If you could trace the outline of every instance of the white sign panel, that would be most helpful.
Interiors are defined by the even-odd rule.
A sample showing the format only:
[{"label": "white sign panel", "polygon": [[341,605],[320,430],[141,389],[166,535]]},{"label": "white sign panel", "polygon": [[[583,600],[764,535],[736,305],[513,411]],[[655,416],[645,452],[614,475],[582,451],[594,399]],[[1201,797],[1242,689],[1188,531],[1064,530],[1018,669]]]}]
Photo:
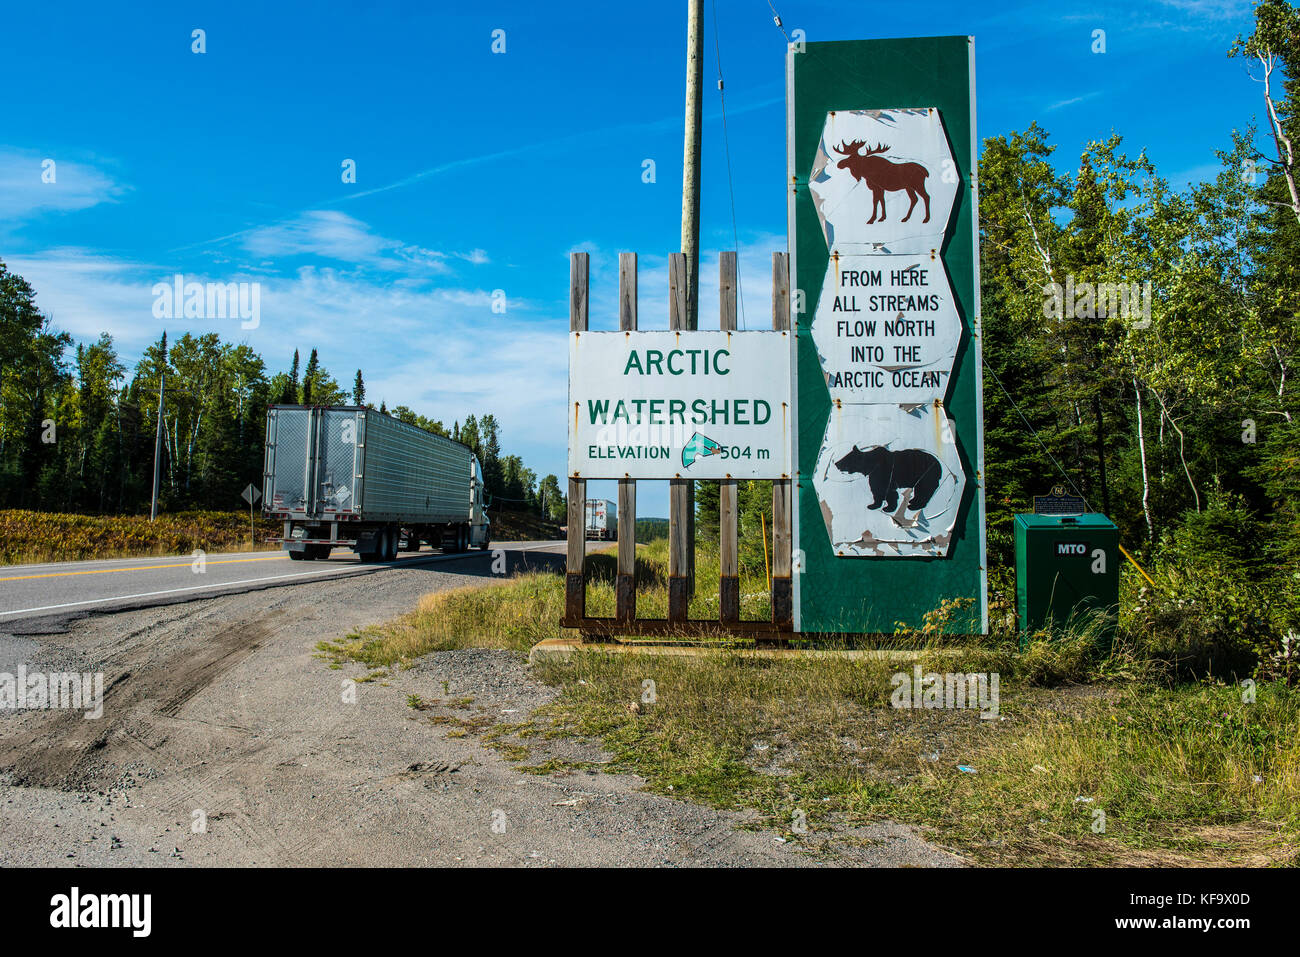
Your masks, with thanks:
[{"label": "white sign panel", "polygon": [[828,114],[808,185],[830,250],[841,253],[882,252],[888,254],[939,250],[960,181],[938,110],[931,108],[866,111],[839,111]]},{"label": "white sign panel", "polygon": [[943,556],[948,552],[966,478],[943,405],[964,328],[940,254],[960,182],[940,114],[932,108],[828,112],[808,185],[831,256],[810,329],[833,404],[813,483],[836,554],[845,557]]},{"label": "white sign panel", "polygon": [[963,328],[942,261],[927,255],[841,255],[832,256],[812,325],[812,332],[832,400],[860,403],[925,403],[944,398]]},{"label": "white sign panel", "polygon": [[946,556],[951,543],[965,480],[950,421],[939,405],[906,408],[895,405],[845,405],[833,409],[814,475],[814,485],[835,553],[843,557],[886,556]]},{"label": "white sign panel", "polygon": [[791,337],[785,331],[635,331],[570,333],[569,420],[569,476],[574,478],[709,479],[778,479],[790,475]]}]

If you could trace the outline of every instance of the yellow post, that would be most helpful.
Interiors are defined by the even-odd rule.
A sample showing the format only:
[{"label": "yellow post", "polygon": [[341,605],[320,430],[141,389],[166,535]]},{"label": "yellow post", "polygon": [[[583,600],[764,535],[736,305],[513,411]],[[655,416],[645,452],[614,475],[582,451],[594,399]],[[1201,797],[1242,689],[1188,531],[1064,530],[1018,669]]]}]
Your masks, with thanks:
[{"label": "yellow post", "polygon": [[1139,572],[1142,576],[1153,588],[1157,587],[1155,582],[1151,578],[1145,571],[1127,551],[1120,543],[1119,548],[1124,556]]}]

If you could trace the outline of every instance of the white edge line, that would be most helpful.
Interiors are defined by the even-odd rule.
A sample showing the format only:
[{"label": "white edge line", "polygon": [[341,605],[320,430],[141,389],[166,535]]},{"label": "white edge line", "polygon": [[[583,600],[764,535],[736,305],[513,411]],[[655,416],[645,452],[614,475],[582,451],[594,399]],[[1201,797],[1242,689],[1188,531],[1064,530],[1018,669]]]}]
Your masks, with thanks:
[{"label": "white edge line", "polygon": [[[308,572],[203,585],[74,602],[0,612],[0,617],[25,614],[149,597],[195,591],[221,589],[237,585],[325,575],[358,570],[363,566],[339,566],[341,567],[319,569]],[[369,567],[374,570],[383,567],[391,568],[417,564],[475,557],[467,553],[459,553],[451,555],[432,555],[425,558],[405,559],[390,565]],[[521,550],[525,552],[547,547],[554,547],[555,543],[542,543]]]},{"label": "white edge line", "polygon": [[[423,558],[405,559],[393,564],[378,566],[343,566],[319,569],[308,572],[241,580],[128,595],[113,596],[106,598],[66,603],[0,612],[0,617],[112,602],[195,591],[221,589],[237,585],[309,577],[321,577],[334,573],[340,574],[361,570],[378,570],[382,568],[399,568],[417,564],[433,563],[475,557],[468,553],[459,553],[451,555],[433,555]],[[545,546],[535,546],[521,551],[529,551]]]},{"label": "white edge line", "polygon": [[128,595],[113,596],[106,598],[66,603],[0,612],[0,617],[11,615],[25,614],[80,606],[98,604],[193,591],[212,590],[238,585],[312,576],[322,576],[343,569],[322,569],[310,572],[241,580]]}]

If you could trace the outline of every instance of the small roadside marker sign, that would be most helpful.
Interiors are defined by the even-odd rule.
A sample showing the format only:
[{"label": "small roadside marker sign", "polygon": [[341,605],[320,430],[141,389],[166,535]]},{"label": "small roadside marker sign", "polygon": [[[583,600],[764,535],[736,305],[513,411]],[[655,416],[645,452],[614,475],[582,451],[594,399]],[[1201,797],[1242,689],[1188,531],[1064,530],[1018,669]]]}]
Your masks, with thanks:
[{"label": "small roadside marker sign", "polygon": [[257,487],[250,483],[242,493],[242,498],[252,506],[261,498],[261,491]]}]

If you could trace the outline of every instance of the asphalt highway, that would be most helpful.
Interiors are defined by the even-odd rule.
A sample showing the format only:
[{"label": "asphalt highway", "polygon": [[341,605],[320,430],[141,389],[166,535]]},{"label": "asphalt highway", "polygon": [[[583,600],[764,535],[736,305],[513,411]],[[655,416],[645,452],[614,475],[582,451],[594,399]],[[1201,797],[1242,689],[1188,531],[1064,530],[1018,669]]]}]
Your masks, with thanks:
[{"label": "asphalt highway", "polygon": [[411,568],[454,562],[482,564],[482,574],[489,574],[504,555],[510,571],[527,561],[527,552],[563,552],[564,542],[532,542],[495,543],[490,550],[450,554],[427,550],[401,554],[391,563],[361,563],[350,549],[335,549],[329,561],[294,562],[283,552],[210,553],[198,558],[189,555],[25,565],[0,566],[0,631],[27,620],[87,611],[117,611],[284,585],[306,585],[323,579],[380,574],[394,567]]}]

